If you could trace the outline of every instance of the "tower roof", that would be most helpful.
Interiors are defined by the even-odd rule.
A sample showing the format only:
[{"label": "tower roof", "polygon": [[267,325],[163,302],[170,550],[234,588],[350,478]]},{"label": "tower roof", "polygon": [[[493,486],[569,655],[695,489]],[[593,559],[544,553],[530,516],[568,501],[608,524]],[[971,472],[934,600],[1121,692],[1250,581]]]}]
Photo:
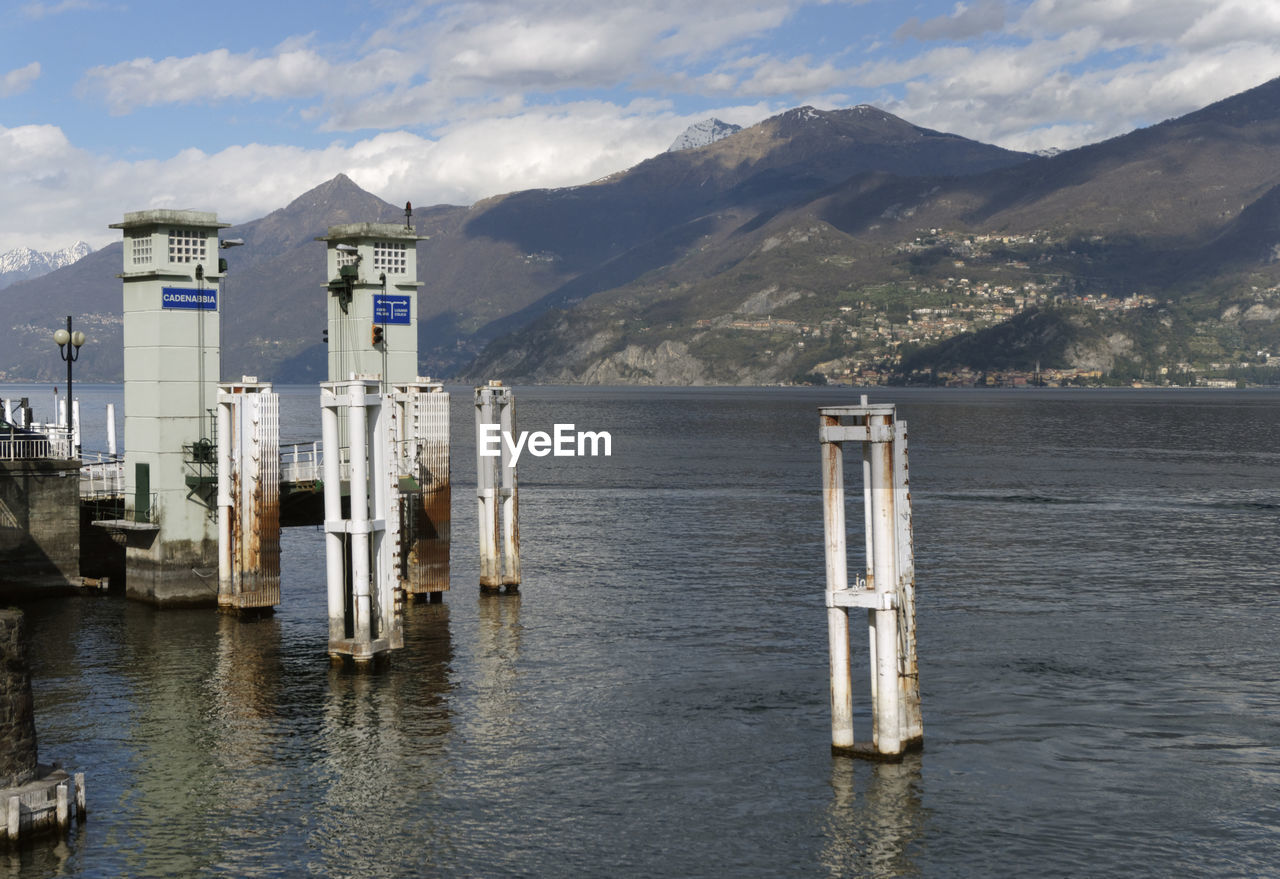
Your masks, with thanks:
[{"label": "tower roof", "polygon": [[327,236],[317,236],[316,241],[349,241],[353,239],[388,239],[410,241],[424,240],[430,236],[418,235],[413,229],[401,224],[367,222],[336,225],[329,227]]},{"label": "tower roof", "polygon": [[231,224],[218,222],[216,213],[192,210],[155,209],[139,211],[126,212],[122,222],[110,224],[109,229],[127,229],[160,225],[213,228],[228,228]]}]

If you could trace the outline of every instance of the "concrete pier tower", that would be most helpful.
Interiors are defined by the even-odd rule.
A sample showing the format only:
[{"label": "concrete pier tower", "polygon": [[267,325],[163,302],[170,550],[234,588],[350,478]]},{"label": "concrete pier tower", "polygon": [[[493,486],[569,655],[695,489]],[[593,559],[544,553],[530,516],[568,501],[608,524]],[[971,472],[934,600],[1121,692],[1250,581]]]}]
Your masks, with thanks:
[{"label": "concrete pier tower", "polygon": [[217,600],[218,538],[216,511],[216,414],[220,361],[219,283],[221,279],[218,231],[230,224],[218,223],[215,213],[186,210],[151,210],[126,213],[123,222],[110,225],[124,232],[123,283],[126,519],[117,530],[126,533],[126,575],[128,596],[161,605],[215,605]]},{"label": "concrete pier tower", "polygon": [[384,393],[394,384],[412,382],[417,379],[417,289],[416,242],[422,238],[410,226],[385,223],[353,223],[330,227],[327,235],[316,239],[327,243],[326,267],[327,287],[328,381],[347,381],[353,376],[381,376]]}]

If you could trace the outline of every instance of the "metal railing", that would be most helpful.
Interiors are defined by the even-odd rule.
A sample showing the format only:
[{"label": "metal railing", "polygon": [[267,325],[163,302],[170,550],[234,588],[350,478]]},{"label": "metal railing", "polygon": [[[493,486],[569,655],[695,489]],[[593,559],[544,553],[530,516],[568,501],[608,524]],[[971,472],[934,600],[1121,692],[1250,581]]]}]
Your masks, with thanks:
[{"label": "metal railing", "polygon": [[82,499],[90,499],[123,496],[125,492],[124,463],[121,456],[100,452],[84,452],[81,457],[80,482],[80,495]]},{"label": "metal railing", "polygon": [[71,432],[64,428],[49,426],[34,425],[27,430],[20,432],[11,426],[0,427],[0,460],[19,460],[40,458],[67,459],[74,458]]},{"label": "metal railing", "polygon": [[323,481],[323,453],[321,441],[281,446],[280,479],[281,483],[301,483]]},{"label": "metal railing", "polygon": [[[323,482],[324,451],[322,441],[281,446],[280,482],[287,483]],[[413,447],[422,443],[415,440],[403,440],[395,442],[397,471],[400,476],[413,476],[417,473],[413,463],[422,452]],[[350,450],[344,447],[339,450],[341,479],[346,480],[350,476]]]},{"label": "metal railing", "polygon": [[159,496],[157,492],[151,492],[146,498],[147,506],[144,510],[137,507],[137,497],[132,494],[126,496],[123,516],[124,520],[136,523],[155,523],[160,521],[159,504]]}]

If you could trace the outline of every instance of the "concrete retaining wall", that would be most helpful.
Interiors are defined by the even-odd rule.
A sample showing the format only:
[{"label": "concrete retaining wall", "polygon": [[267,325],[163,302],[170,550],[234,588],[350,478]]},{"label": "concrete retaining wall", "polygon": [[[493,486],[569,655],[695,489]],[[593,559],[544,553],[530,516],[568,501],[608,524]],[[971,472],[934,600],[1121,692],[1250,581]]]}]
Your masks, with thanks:
[{"label": "concrete retaining wall", "polygon": [[32,589],[65,589],[79,582],[80,509],[79,500],[79,461],[31,459],[0,462],[0,594],[30,594]]}]

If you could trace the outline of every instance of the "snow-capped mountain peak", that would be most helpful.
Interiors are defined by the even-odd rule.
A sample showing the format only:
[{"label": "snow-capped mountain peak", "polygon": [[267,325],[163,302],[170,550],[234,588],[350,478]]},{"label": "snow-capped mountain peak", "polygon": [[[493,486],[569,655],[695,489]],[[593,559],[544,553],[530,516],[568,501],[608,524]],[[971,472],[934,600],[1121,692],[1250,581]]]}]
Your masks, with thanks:
[{"label": "snow-capped mountain peak", "polygon": [[92,252],[93,248],[85,241],[78,241],[74,244],[57,250],[42,252],[26,247],[20,247],[0,254],[0,289],[17,282],[38,277],[73,263]]},{"label": "snow-capped mountain peak", "polygon": [[724,122],[718,119],[711,118],[697,123],[687,128],[672,144],[667,151],[671,152],[697,148],[710,144],[741,130],[741,126]]}]

